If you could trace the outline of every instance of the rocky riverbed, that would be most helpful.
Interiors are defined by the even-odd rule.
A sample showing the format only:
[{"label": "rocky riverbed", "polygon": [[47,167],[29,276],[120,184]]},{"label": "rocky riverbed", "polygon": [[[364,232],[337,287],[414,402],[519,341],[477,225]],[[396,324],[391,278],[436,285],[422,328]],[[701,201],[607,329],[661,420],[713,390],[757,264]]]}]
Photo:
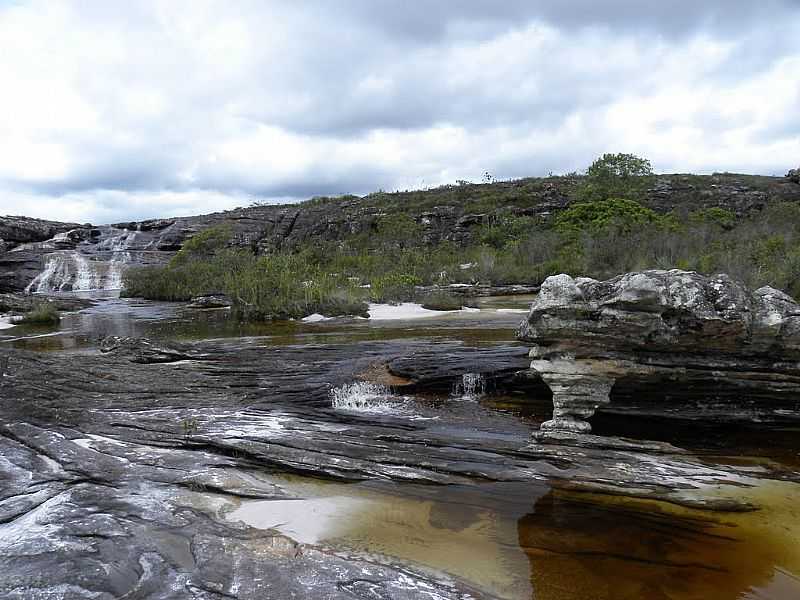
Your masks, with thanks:
[{"label": "rocky riverbed", "polygon": [[687,421],[650,411],[598,411],[592,435],[531,442],[542,422],[551,418],[553,394],[530,368],[530,343],[515,340],[515,330],[532,297],[481,298],[476,309],[423,318],[355,319],[246,325],[231,320],[225,310],[197,311],[177,305],[118,299],[110,295],[65,314],[58,329],[18,325],[0,332],[0,598],[511,598],[794,598],[799,591],[800,465],[797,422],[719,424],[717,419]]}]

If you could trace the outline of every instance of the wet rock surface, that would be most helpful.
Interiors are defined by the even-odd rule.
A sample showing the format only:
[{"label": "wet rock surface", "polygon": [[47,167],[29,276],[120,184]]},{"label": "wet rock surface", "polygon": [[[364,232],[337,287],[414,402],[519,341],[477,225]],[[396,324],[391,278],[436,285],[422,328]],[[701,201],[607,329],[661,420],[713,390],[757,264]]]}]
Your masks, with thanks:
[{"label": "wet rock surface", "polygon": [[518,333],[519,339],[533,344],[531,367],[553,391],[554,418],[542,427],[570,431],[590,431],[587,419],[610,402],[637,403],[645,396],[663,412],[680,411],[685,419],[698,415],[722,419],[797,420],[800,416],[797,400],[800,389],[800,306],[784,293],[767,286],[751,292],[725,275],[706,277],[693,272],[673,270],[630,273],[604,282],[561,275],[548,278]]},{"label": "wet rock surface", "polygon": [[44,302],[51,303],[58,311],[78,311],[93,306],[96,302],[87,298],[81,298],[65,296],[51,296],[43,295],[33,296],[25,294],[0,293],[0,313],[5,312],[13,312],[22,313],[30,311],[36,306]]},{"label": "wet rock surface", "polygon": [[230,308],[234,302],[227,295],[220,293],[213,294],[207,294],[193,298],[187,308],[198,309],[209,309]]},{"label": "wet rock surface", "polygon": [[[273,528],[257,529],[229,517],[224,507],[238,502],[299,500],[297,492],[274,477],[287,474],[333,482],[410,486],[433,498],[448,490],[516,489],[544,515],[550,505],[557,514],[567,506],[559,494],[585,494],[665,501],[676,506],[738,514],[760,508],[757,503],[707,493],[717,485],[755,486],[764,481],[783,483],[799,481],[797,472],[767,461],[712,462],[676,446],[615,438],[547,439],[545,443],[529,444],[538,423],[485,407],[475,396],[485,390],[519,394],[533,402],[544,387],[528,371],[527,345],[503,341],[470,345],[452,338],[327,341],[322,337],[278,344],[270,337],[244,337],[194,342],[115,336],[96,347],[72,352],[33,352],[0,346],[0,557],[0,597],[27,598],[34,591],[44,597],[249,598],[490,598],[495,596],[464,581],[392,556],[329,542],[300,542]],[[524,543],[545,556],[582,555],[586,544],[535,528],[519,533]],[[354,402],[350,408],[334,407],[333,397],[380,370],[409,385],[368,388],[379,397]],[[673,568],[652,546],[627,550],[633,558]],[[689,537],[710,538],[697,523]],[[487,387],[463,385],[479,374]],[[448,516],[430,513],[433,528]]]}]

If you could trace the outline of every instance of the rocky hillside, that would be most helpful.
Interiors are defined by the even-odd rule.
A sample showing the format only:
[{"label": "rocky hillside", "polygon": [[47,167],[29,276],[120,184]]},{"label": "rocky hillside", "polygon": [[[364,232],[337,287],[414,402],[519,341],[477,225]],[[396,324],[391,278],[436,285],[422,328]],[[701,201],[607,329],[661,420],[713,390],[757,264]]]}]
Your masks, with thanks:
[{"label": "rocky hillside", "polygon": [[[115,224],[101,228],[87,224],[59,223],[22,217],[0,217],[0,291],[18,291],[24,289],[44,267],[43,255],[112,238],[124,241],[112,249],[133,255],[140,264],[157,264],[165,261],[196,233],[213,226],[228,225],[233,230],[233,244],[260,253],[296,249],[304,245],[376,231],[379,221],[389,215],[401,213],[413,219],[422,228],[419,244],[433,244],[447,240],[463,246],[473,242],[480,226],[505,216],[537,216],[548,219],[574,202],[580,177],[549,177],[483,184],[458,184],[429,190],[392,193],[379,192],[363,197],[316,198],[300,204],[252,206],[214,214]],[[660,213],[714,207],[726,208],[740,217],[760,210],[773,201],[800,201],[800,186],[794,177],[770,177],[728,174],[704,175],[658,175],[643,200],[644,204]],[[125,237],[126,230],[137,234]]]}]

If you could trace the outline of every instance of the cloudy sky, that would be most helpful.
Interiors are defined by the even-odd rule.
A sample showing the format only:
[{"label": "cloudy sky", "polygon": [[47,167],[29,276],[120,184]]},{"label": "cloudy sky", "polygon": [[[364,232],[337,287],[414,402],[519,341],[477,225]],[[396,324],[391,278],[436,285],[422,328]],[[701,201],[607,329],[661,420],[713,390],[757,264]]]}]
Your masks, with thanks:
[{"label": "cloudy sky", "polygon": [[75,0],[0,0],[0,212],[93,223],[222,210],[259,201],[295,201],[318,195],[428,187],[463,179],[478,181],[485,171],[503,179],[584,169],[602,151],[633,152],[650,158],[657,172],[730,170],[777,175],[800,163],[800,2],[796,0],[501,0]]}]

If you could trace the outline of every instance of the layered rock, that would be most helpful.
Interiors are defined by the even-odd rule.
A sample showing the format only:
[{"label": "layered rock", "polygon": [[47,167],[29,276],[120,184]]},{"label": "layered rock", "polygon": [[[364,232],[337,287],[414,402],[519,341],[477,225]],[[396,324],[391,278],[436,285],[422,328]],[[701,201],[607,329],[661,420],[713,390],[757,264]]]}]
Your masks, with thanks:
[{"label": "layered rock", "polygon": [[542,425],[542,429],[584,432],[592,430],[587,420],[600,408],[618,400],[639,410],[648,403],[666,414],[689,417],[776,419],[800,418],[797,399],[800,385],[800,307],[792,298],[774,288],[764,287],[752,292],[726,275],[706,277],[694,272],[654,270],[627,274],[605,281],[559,275],[547,278],[518,333],[519,339],[533,343],[531,369],[540,375],[553,392],[554,418]]}]

